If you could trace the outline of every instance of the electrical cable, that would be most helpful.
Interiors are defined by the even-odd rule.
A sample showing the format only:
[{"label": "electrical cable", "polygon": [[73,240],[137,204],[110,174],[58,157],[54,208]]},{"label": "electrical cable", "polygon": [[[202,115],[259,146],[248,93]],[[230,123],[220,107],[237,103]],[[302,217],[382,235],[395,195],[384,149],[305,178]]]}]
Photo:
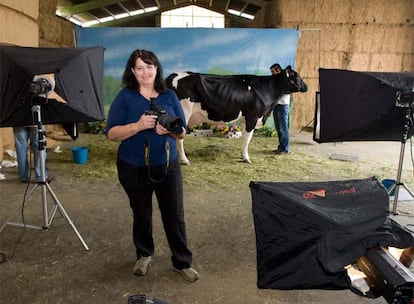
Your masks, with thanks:
[{"label": "electrical cable", "polygon": [[[21,205],[21,214],[23,229],[20,235],[16,241],[13,247],[10,258],[7,258],[6,254],[2,252],[0,252],[0,264],[5,263],[5,262],[13,259],[16,252],[17,248],[23,237],[25,233],[26,229],[25,219],[24,214],[25,205],[27,197],[28,191],[30,184],[31,179],[32,181],[32,170],[30,170],[30,168],[32,168],[34,161],[34,152],[32,148],[33,147],[32,138],[35,136],[30,136],[31,131],[33,130],[29,130],[30,146],[29,160],[28,164],[29,168],[29,174],[26,184],[25,190],[23,195],[23,199]],[[32,115],[32,125],[35,125],[35,118],[33,112]]]}]

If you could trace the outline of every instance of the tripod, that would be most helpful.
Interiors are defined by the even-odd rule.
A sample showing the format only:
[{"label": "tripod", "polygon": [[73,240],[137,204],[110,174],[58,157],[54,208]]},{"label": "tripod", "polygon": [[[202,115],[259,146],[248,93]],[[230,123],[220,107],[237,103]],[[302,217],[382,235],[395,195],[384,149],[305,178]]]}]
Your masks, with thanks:
[{"label": "tripod", "polygon": [[388,191],[389,195],[395,188],[395,194],[393,204],[392,213],[397,216],[397,209],[398,199],[400,187],[402,187],[410,194],[412,198],[414,198],[414,194],[401,180],[402,170],[404,158],[405,146],[409,133],[411,136],[411,131],[413,123],[413,119],[412,104],[411,106],[407,107],[404,126],[403,129],[401,144],[399,163],[398,168],[396,181]]},{"label": "tripod", "polygon": [[[15,222],[11,221],[19,211],[23,209],[24,203],[16,209],[16,210],[3,225],[0,229],[0,233],[6,225],[11,225],[34,229],[48,229],[52,224],[55,215],[57,211],[66,219],[71,226],[77,236],[86,250],[90,250],[80,234],[59,200],[46,179],[46,170],[44,154],[46,147],[45,133],[43,127],[41,119],[41,109],[40,105],[34,105],[31,110],[36,116],[39,147],[38,146],[39,155],[41,179],[29,192],[25,198],[28,199],[33,194],[36,189],[40,187],[42,198],[42,203],[43,223],[42,227]],[[47,198],[47,194],[48,192],[55,202],[49,213],[49,208]]]}]

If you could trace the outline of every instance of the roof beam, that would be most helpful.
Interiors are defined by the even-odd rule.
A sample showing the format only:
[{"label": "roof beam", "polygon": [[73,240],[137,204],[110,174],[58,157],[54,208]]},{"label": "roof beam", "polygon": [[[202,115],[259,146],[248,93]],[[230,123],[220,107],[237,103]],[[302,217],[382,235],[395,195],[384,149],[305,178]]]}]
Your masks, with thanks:
[{"label": "roof beam", "polygon": [[245,2],[257,5],[257,6],[262,7],[262,8],[266,6],[266,4],[270,1],[258,0],[242,0]]},{"label": "roof beam", "polygon": [[[164,5],[161,10],[159,10],[152,12],[128,17],[128,21],[124,19],[118,19],[96,24],[90,27],[100,27],[121,26],[125,26],[125,23],[129,21],[134,21],[152,16],[155,16],[162,13],[162,12],[177,8],[182,7],[188,6],[188,4],[183,4],[179,6],[175,6],[171,3],[168,7]],[[196,5],[207,9],[215,11],[224,15],[228,18],[232,19],[237,20],[242,23],[247,23],[251,22],[251,20],[238,16],[229,13],[225,10],[217,9],[213,9],[207,5],[201,5],[197,3]]]},{"label": "roof beam", "polygon": [[98,0],[94,1],[89,1],[81,4],[58,7],[59,12],[61,16],[68,16],[81,13],[92,9],[101,8],[108,5],[115,4],[116,4],[122,1],[119,0]]}]

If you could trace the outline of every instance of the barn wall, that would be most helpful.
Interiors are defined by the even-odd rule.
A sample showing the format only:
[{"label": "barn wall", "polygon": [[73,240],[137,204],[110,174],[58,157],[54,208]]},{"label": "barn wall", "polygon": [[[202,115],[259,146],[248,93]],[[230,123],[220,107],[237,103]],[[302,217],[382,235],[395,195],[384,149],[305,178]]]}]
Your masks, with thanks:
[{"label": "barn wall", "polygon": [[57,0],[39,0],[39,46],[48,47],[71,47],[75,46],[74,25],[68,21],[56,16]]},{"label": "barn wall", "polygon": [[[74,46],[74,40],[72,32],[72,24],[55,16],[57,0],[0,0],[0,44],[31,47],[44,46],[49,47],[70,46]],[[14,141],[12,128],[0,128],[0,163],[3,157],[3,151],[6,149],[14,149]],[[47,126],[47,131],[50,132],[56,126]],[[53,140],[49,137],[48,146],[53,145]]]},{"label": "barn wall", "polygon": [[[39,9],[37,0],[30,1],[22,0],[0,0],[0,44],[26,46],[38,46],[39,39],[37,22]],[[12,128],[0,128],[0,163],[3,158],[3,152],[7,149],[14,149],[14,141]]]},{"label": "barn wall", "polygon": [[[256,27],[285,28],[301,28],[301,36],[299,41],[296,64],[297,69],[308,84],[310,89],[308,93],[294,95],[294,106],[292,114],[292,129],[297,130],[308,124],[312,126],[314,111],[314,99],[315,93],[318,89],[318,68],[335,68],[359,71],[391,72],[414,71],[414,5],[412,0],[275,0],[268,3],[267,9],[261,11],[259,15],[251,26]],[[275,46],[275,52],[278,48],[284,46]]]},{"label": "barn wall", "polygon": [[[295,94],[292,116],[292,130],[298,130],[307,125],[313,126],[315,92],[318,90],[318,68],[336,68],[360,71],[386,71],[391,72],[414,71],[414,27],[413,4],[412,0],[273,0],[268,2],[268,6],[260,11],[255,21],[251,23],[251,27],[260,28],[301,28],[301,36],[299,40],[296,67],[309,86],[309,92]],[[39,46],[72,46],[74,42],[72,24],[55,16],[57,0],[39,0]],[[9,0],[8,2],[26,2],[23,0],[17,1]],[[275,52],[280,46],[275,46]]]},{"label": "barn wall", "polygon": [[[297,130],[308,124],[312,125],[314,110],[314,97],[318,87],[318,68],[336,68],[360,71],[385,71],[389,72],[414,71],[414,21],[412,0],[274,0],[268,2],[267,7],[261,10],[250,26],[254,28],[300,28],[301,32],[298,48],[296,67],[309,86],[309,92],[295,94],[292,116],[292,129]],[[74,46],[73,26],[67,21],[55,16],[57,0],[0,0],[0,43],[28,46],[42,46],[59,47]],[[275,52],[278,48],[284,46],[275,46]]]},{"label": "barn wall", "polygon": [[23,0],[0,0],[0,43],[5,44],[25,46],[37,46],[39,38],[38,35],[38,27],[37,22],[39,9],[38,4],[38,0],[31,0],[27,1]]},{"label": "barn wall", "polygon": [[57,4],[57,0],[0,0],[0,43],[21,46],[34,46],[57,47],[70,47],[74,46],[74,42],[73,27],[71,23],[58,17],[55,15]]}]

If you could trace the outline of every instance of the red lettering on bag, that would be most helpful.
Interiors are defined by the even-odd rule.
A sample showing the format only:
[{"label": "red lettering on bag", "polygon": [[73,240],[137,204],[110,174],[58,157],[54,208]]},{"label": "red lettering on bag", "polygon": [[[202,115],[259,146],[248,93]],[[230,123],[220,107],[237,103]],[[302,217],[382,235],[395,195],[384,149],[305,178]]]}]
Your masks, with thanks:
[{"label": "red lettering on bag", "polygon": [[351,189],[346,189],[338,191],[337,194],[347,194],[356,193],[356,189],[353,187],[349,188]]},{"label": "red lettering on bag", "polygon": [[310,192],[304,192],[302,196],[306,199],[313,199],[317,197],[312,193]]}]

